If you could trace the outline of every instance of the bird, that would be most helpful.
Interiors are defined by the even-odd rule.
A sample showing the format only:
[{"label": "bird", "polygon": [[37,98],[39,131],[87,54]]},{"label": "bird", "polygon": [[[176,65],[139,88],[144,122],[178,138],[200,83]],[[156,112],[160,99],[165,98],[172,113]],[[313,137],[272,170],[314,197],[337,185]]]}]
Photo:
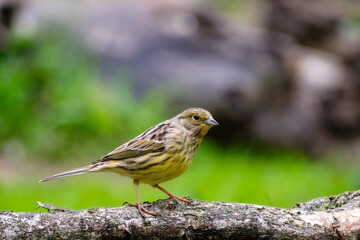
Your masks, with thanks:
[{"label": "bird", "polygon": [[147,206],[141,204],[138,186],[141,183],[150,185],[160,190],[169,196],[169,199],[173,199],[187,203],[192,203],[187,197],[177,197],[158,185],[173,179],[184,173],[188,168],[191,163],[197,148],[204,137],[213,126],[220,125],[212,116],[209,111],[201,108],[189,108],[170,119],[164,121],[150,128],[133,139],[123,144],[101,158],[87,166],[63,172],[38,181],[44,182],[64,177],[86,173],[97,172],[113,172],[125,176],[130,177],[133,181],[136,193],[136,204],[127,203],[130,206],[137,207],[140,214],[144,216],[147,214],[155,216],[156,214],[146,209]]}]

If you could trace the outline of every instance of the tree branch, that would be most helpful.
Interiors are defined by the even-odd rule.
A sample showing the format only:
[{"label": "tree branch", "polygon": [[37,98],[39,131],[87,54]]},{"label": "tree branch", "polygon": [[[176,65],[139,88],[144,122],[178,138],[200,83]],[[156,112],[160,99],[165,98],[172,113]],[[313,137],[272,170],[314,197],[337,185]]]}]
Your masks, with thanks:
[{"label": "tree branch", "polygon": [[299,204],[291,209],[284,209],[248,204],[213,202],[206,202],[194,200],[191,205],[170,200],[163,200],[155,202],[149,209],[159,214],[155,217],[150,216],[146,218],[140,216],[136,208],[130,207],[102,208],[79,210],[73,211],[42,203],[42,207],[51,208],[54,212],[42,213],[0,212],[0,236],[9,239],[80,239],[108,238],[129,239],[143,239],[147,238],[168,239],[205,239],[209,238],[218,239],[354,239],[360,238],[360,191],[346,192],[336,196],[315,199],[308,202]]}]

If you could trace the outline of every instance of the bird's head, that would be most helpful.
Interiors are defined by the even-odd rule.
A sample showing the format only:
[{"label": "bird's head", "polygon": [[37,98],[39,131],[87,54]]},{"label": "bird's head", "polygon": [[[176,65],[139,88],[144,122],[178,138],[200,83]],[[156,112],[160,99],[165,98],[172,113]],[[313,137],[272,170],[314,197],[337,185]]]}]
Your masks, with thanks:
[{"label": "bird's head", "polygon": [[179,114],[175,117],[179,124],[186,128],[188,130],[192,132],[196,136],[200,137],[204,137],[211,127],[218,125],[217,121],[213,118],[209,111],[199,108],[189,108]]}]

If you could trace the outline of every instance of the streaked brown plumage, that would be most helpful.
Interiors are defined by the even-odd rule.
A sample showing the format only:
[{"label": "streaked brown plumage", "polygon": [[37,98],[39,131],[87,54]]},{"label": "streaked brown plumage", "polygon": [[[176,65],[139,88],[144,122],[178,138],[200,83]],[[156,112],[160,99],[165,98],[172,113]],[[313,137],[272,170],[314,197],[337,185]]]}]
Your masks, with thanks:
[{"label": "streaked brown plumage", "polygon": [[203,138],[210,128],[218,124],[207,110],[199,108],[191,108],[184,111],[171,119],[164,121],[149,129],[132,140],[120,146],[99,160],[88,166],[72,170],[49,177],[39,181],[43,182],[67,176],[91,172],[97,172],[101,171],[112,172],[127,176],[133,179],[136,190],[137,198],[137,203],[129,205],[138,207],[140,214],[144,212],[155,216],[155,214],[145,209],[140,203],[138,188],[138,183],[145,183],[157,188],[166,193],[170,198],[189,203],[188,199],[176,197],[159,186],[160,183],[168,181],[177,177],[186,171],[191,163],[196,150]]}]

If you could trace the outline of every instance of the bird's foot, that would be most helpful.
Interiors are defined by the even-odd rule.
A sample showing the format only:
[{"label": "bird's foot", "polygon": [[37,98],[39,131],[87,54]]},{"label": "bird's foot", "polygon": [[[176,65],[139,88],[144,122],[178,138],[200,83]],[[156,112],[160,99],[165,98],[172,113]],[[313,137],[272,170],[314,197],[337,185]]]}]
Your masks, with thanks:
[{"label": "bird's foot", "polygon": [[128,204],[126,205],[133,207],[137,207],[140,214],[144,217],[146,217],[145,214],[145,213],[153,216],[156,216],[156,213],[150,211],[145,209],[145,207],[149,207],[153,204],[145,204],[143,205],[139,203],[134,204],[132,203],[126,202],[122,205]]},{"label": "bird's foot", "polygon": [[177,201],[181,201],[189,204],[192,202],[189,200],[191,198],[187,196],[185,197],[178,197],[174,195],[169,195],[169,198],[163,200],[168,200],[173,199]]},{"label": "bird's foot", "polygon": [[174,195],[169,192],[168,191],[161,187],[157,184],[153,185],[153,187],[157,188],[169,196],[169,198],[163,200],[174,199],[177,201],[180,201],[190,204],[191,202],[189,197],[185,197],[181,198]]}]

